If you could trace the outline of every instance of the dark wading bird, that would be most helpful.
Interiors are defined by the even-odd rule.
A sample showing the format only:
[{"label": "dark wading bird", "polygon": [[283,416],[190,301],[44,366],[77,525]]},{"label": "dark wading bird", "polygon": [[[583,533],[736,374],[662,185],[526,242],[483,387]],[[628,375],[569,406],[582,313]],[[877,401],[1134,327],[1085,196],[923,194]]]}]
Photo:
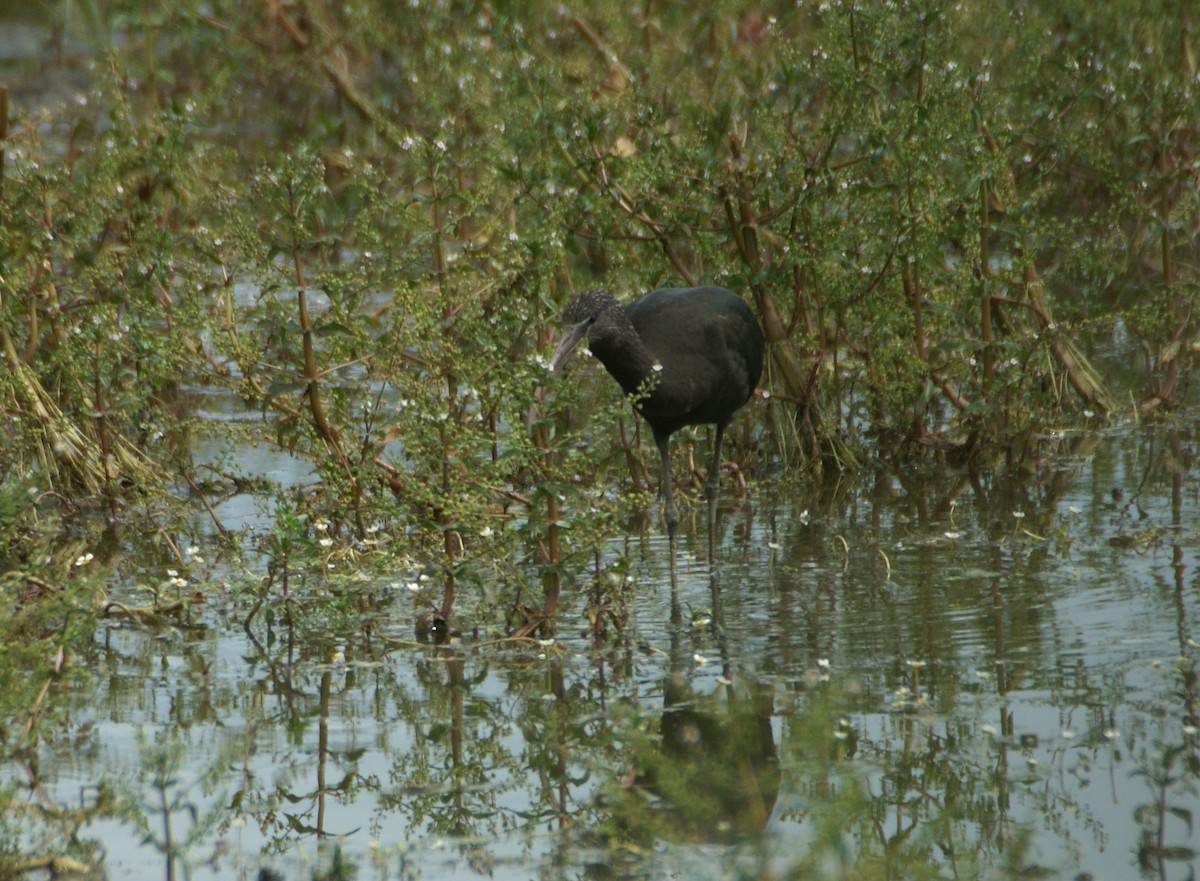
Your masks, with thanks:
[{"label": "dark wading bird", "polygon": [[684,289],[660,288],[623,308],[608,290],[583,291],[569,302],[564,312],[565,334],[551,358],[550,370],[556,370],[580,341],[586,338],[588,347],[634,401],[636,409],[651,427],[661,458],[661,488],[669,534],[673,537],[679,519],[673,502],[668,451],[670,434],[687,425],[715,424],[712,461],[704,486],[711,512],[718,490],[722,436],[734,413],[749,400],[761,374],[764,338],[754,314],[738,294],[716,286]]}]

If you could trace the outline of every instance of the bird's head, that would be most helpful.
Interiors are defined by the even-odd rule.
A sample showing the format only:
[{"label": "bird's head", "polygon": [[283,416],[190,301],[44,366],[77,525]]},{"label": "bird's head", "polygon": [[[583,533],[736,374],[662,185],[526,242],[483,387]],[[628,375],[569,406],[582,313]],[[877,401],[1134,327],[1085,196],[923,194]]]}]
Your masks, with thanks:
[{"label": "bird's head", "polygon": [[617,302],[610,292],[603,290],[589,290],[579,294],[568,303],[564,311],[564,333],[550,360],[550,371],[556,371],[582,339],[586,337],[591,327],[607,309],[618,308]]}]

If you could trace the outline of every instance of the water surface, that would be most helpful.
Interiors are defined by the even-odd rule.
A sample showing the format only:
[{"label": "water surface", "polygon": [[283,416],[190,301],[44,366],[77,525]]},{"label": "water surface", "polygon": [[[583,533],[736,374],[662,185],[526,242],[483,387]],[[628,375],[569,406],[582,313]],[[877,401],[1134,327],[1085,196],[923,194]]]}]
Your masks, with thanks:
[{"label": "water surface", "polygon": [[[595,560],[581,559],[557,616],[555,638],[515,643],[494,639],[494,621],[458,620],[462,638],[449,646],[414,645],[411,625],[422,601],[403,574],[328,596],[317,577],[297,589],[336,614],[292,627],[260,611],[245,629],[250,603],[213,589],[193,628],[144,628],[112,620],[97,634],[99,674],[91,691],[74,695],[69,727],[45,743],[36,774],[43,791],[56,803],[90,804],[99,784],[140,797],[141,813],[84,827],[110,877],[162,877],[165,815],[179,862],[195,879],[252,878],[265,866],[285,878],[863,877],[1189,877],[1196,840],[1196,484],[1187,434],[1147,429],[1048,442],[1034,478],[977,477],[951,469],[879,474],[871,484],[808,492],[763,479],[741,500],[727,484],[719,518],[715,563],[708,558],[705,507],[692,500],[673,556],[653,517],[601,550],[601,577],[610,611],[602,640],[588,626]],[[198,537],[196,556],[215,556],[214,544]]]}]

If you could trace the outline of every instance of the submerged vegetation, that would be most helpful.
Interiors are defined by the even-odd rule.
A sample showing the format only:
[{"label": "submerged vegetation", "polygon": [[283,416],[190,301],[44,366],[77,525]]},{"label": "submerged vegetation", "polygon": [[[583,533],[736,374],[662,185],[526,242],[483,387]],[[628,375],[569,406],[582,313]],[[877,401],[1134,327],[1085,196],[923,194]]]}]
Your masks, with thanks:
[{"label": "submerged vegetation", "polygon": [[[604,286],[626,299],[655,287],[717,283],[747,298],[769,345],[758,397],[731,426],[725,448],[752,483],[768,476],[816,482],[882,464],[947,463],[978,471],[1037,468],[1048,438],[1065,426],[1123,416],[1156,417],[1189,405],[1200,248],[1199,18],[1189,2],[847,2],[671,4],[431,3],[114,2],[61,5],[40,59],[0,73],[0,639],[0,754],[21,758],[36,740],[54,693],[86,673],[98,620],[114,616],[183,628],[218,589],[234,599],[241,625],[356,627],[382,597],[350,587],[381,572],[410,585],[427,611],[414,626],[436,640],[469,623],[482,635],[550,633],[562,589],[599,562],[600,548],[654,492],[654,447],[599,371],[546,372],[563,304],[577,291]],[[131,532],[155,536],[173,575],[132,587],[115,549]],[[1172,753],[1145,774],[1156,799],[1140,814],[1151,855],[1164,851],[1165,791],[1183,757]],[[623,580],[619,565],[597,581],[585,616],[591,634],[622,627]],[[238,460],[247,446],[271,447],[305,464],[302,482],[279,486]],[[241,493],[261,498],[270,525],[259,531],[226,521],[220,503]],[[173,744],[152,744],[155,799],[172,800]],[[187,536],[211,533],[230,574],[219,587]],[[172,855],[171,824],[146,836]],[[101,792],[96,810],[138,813]]]}]

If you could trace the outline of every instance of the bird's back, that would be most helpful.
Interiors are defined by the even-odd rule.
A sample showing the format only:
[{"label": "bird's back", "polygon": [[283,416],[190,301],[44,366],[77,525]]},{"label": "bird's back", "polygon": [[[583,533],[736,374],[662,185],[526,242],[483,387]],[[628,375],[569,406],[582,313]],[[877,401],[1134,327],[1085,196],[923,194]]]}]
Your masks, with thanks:
[{"label": "bird's back", "polygon": [[652,357],[663,367],[651,377],[652,392],[640,402],[638,409],[656,431],[672,432],[689,424],[725,423],[750,398],[760,376],[764,342],[755,314],[739,296],[723,288],[710,286],[690,289],[665,288],[657,290],[627,306],[625,312]]}]

